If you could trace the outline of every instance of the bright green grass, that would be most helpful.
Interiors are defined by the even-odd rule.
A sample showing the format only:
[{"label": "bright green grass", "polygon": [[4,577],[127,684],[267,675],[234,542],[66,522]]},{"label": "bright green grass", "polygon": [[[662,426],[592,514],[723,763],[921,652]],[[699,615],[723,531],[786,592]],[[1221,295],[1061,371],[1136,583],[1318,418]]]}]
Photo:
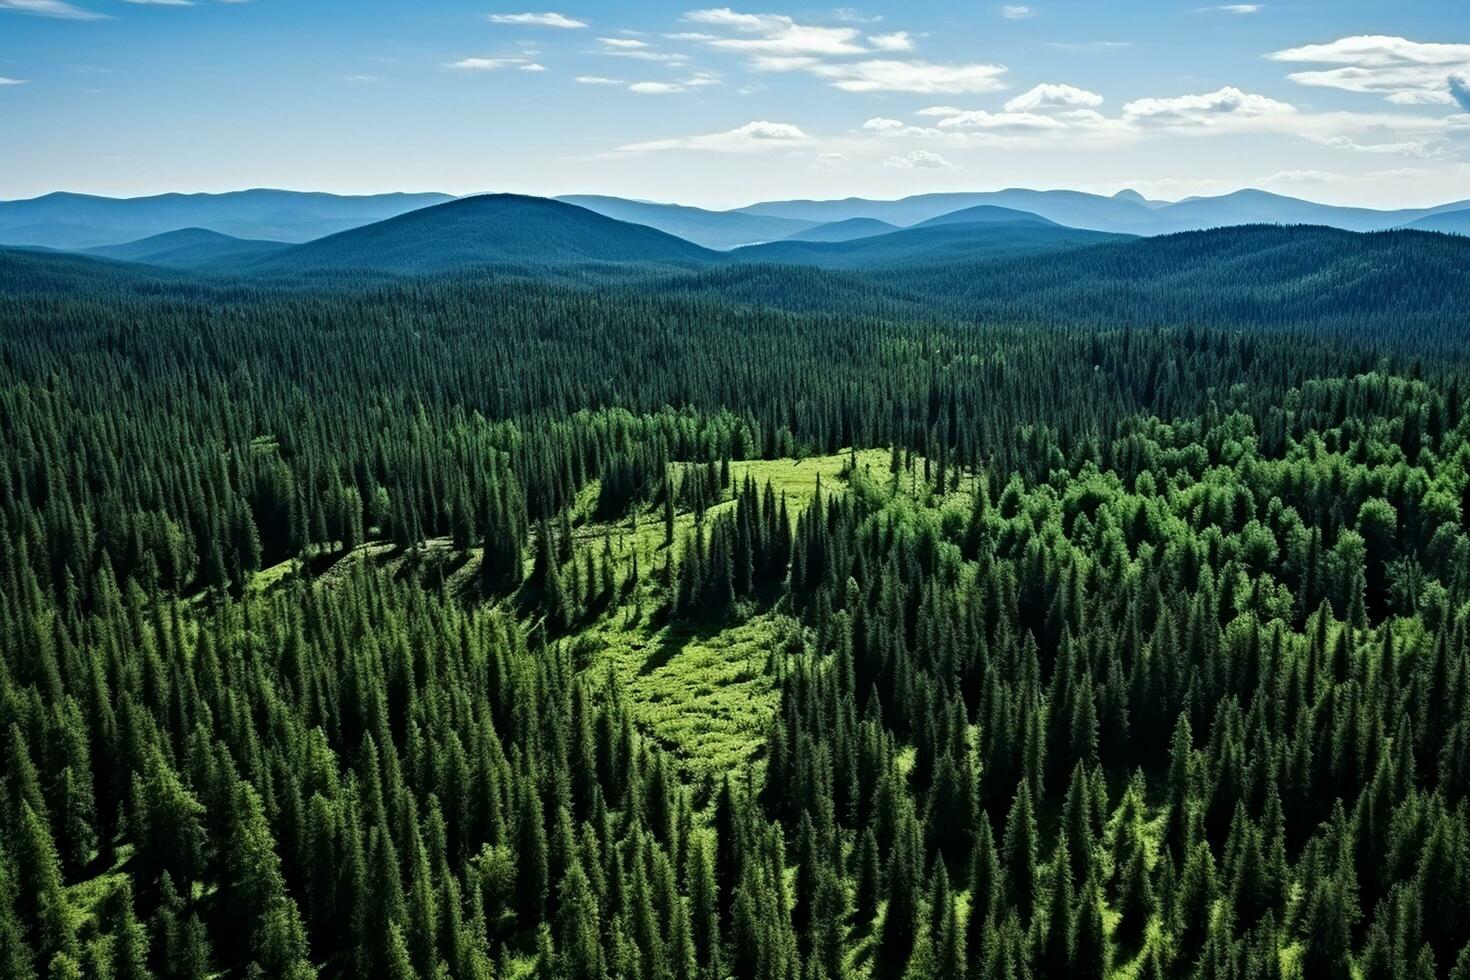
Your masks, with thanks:
[{"label": "bright green grass", "polygon": [[[778,696],[769,669],[772,653],[794,642],[803,628],[788,615],[774,610],[757,611],[720,629],[702,630],[652,621],[663,600],[663,587],[657,580],[669,557],[660,507],[614,523],[586,523],[574,528],[576,562],[583,563],[588,552],[599,558],[610,543],[617,583],[625,581],[636,553],[640,576],[639,588],[615,608],[581,630],[578,638],[589,664],[612,669],[620,681],[638,725],[678,760],[688,776],[697,781],[736,771],[758,761]],[[778,497],[784,492],[792,519],[814,498],[819,480],[824,493],[842,491],[841,473],[852,457],[844,454],[803,459],[740,461],[731,463],[731,482],[738,487],[748,474],[762,490],[768,480]],[[886,474],[889,456],[883,449],[858,452],[858,465]],[[675,518],[674,560],[695,523],[693,513],[679,513]],[[592,486],[579,501],[579,513],[590,513],[597,494]],[[711,514],[734,505],[728,500],[709,509]]]},{"label": "bright green grass", "polygon": [[[661,506],[653,506],[617,522],[592,522],[599,487],[595,482],[583,489],[571,510],[575,562],[581,575],[589,554],[598,562],[608,552],[620,595],[616,603],[577,628],[567,641],[575,645],[580,663],[589,670],[611,670],[617,676],[638,726],[671,753],[692,782],[757,766],[778,695],[770,669],[773,653],[785,646],[797,651],[803,627],[781,610],[753,608],[723,627],[697,630],[663,621],[659,614],[666,593],[660,579],[672,557],[676,569],[678,555],[696,522],[690,511],[676,514],[673,548],[666,545]],[[820,484],[823,494],[844,492],[844,470],[854,463],[878,481],[889,481],[889,450],[875,449],[798,459],[731,461],[731,484],[738,489],[749,475],[762,492],[769,481],[778,499],[783,495],[793,521],[814,497]],[[368,543],[333,561],[319,573],[325,583],[345,574],[358,561],[376,561],[405,572],[414,564],[431,578],[441,574],[448,593],[474,596],[480,554],[455,554],[447,539],[431,539],[416,552],[404,552],[382,542]],[[256,574],[251,583],[252,591],[265,591],[287,580],[300,564],[291,560]],[[622,589],[637,557],[639,585],[629,592]],[[706,518],[735,505],[728,499],[709,508]],[[526,549],[527,571],[535,548],[533,541]],[[564,581],[571,573],[570,565],[563,568]]]}]

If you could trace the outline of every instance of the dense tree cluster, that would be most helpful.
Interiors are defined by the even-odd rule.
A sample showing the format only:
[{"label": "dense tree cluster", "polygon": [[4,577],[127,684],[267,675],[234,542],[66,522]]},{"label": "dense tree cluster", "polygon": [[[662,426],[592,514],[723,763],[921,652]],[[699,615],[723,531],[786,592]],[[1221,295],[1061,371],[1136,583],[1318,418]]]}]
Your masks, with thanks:
[{"label": "dense tree cluster", "polygon": [[[1116,976],[1228,978],[1470,977],[1470,416],[1459,362],[1410,362],[1345,341],[1207,330],[1046,330],[785,312],[693,296],[524,284],[420,281],[341,290],[127,291],[83,297],[31,289],[0,296],[0,966],[5,977],[566,977],[747,978]],[[713,780],[692,780],[673,746],[640,729],[617,674],[579,656],[578,631],[647,594],[677,629],[716,631],[758,611],[791,618],[790,640],[767,652],[780,694],[757,765]],[[770,483],[731,478],[732,461],[840,452],[851,446],[891,450],[890,467],[853,466],[799,507]],[[411,557],[431,542],[476,564],[471,590],[363,557],[375,547]],[[663,569],[638,569],[598,528],[662,524]],[[262,589],[256,573],[286,561],[304,569]]]}]

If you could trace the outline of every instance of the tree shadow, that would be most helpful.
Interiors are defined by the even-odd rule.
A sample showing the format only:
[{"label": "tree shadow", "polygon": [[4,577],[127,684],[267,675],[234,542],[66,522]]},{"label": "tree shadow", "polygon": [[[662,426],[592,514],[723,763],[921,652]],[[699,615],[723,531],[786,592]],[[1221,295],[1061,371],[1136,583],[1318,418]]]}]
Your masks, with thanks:
[{"label": "tree shadow", "polygon": [[660,633],[652,644],[653,649],[648,653],[639,669],[639,676],[650,675],[669,663],[690,644],[697,641],[707,641],[723,631],[730,623],[686,623],[676,622]]}]

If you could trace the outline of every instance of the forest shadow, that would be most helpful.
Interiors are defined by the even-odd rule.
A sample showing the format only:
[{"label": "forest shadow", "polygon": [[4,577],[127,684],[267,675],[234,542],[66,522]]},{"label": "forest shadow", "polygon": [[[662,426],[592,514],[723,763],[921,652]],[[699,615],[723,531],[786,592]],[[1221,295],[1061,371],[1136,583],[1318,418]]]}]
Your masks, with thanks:
[{"label": "forest shadow", "polygon": [[648,653],[639,669],[639,676],[648,676],[668,664],[692,642],[709,640],[721,633],[730,624],[710,623],[671,625],[659,635],[653,644],[653,649]]}]

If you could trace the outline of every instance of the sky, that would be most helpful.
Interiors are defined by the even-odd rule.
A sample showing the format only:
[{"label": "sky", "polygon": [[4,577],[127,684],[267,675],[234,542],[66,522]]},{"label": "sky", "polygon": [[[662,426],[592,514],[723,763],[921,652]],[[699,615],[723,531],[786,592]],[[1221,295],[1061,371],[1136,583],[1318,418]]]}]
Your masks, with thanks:
[{"label": "sky", "polygon": [[596,193],[724,208],[770,199],[903,196],[934,191],[1061,187],[1110,194],[1125,187],[1164,200],[1254,187],[1330,203],[1399,208],[1470,198],[1470,5],[1457,0],[1309,0],[1217,5],[1188,0],[1031,0],[1024,4],[923,0],[842,7],[760,0],[728,6],[634,0],[521,5],[490,0],[0,0],[0,200],[64,190],[120,196],[273,187],[358,194],[390,191]]}]

